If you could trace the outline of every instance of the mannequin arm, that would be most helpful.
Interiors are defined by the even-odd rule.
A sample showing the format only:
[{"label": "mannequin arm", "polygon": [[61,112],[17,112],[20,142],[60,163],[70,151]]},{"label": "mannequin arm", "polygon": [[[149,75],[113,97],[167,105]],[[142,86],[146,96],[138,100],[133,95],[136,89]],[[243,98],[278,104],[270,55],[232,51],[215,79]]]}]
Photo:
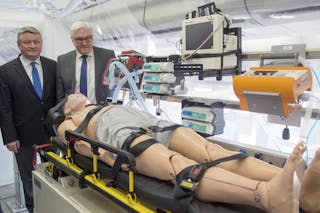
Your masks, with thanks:
[{"label": "mannequin arm", "polygon": [[[84,141],[80,140],[77,140],[74,145],[75,149],[78,153],[87,157],[91,157],[91,159],[93,155],[91,149],[91,145],[88,143]],[[68,130],[75,130],[77,127],[72,120],[73,119],[68,119],[70,120],[65,120],[65,121],[61,123],[58,129],[58,133],[64,143],[67,144],[67,142],[65,136],[65,131]],[[98,149],[99,155],[98,159],[101,160],[107,164],[111,166],[113,166],[114,162],[115,162],[115,158],[112,153],[103,149],[100,148]]]}]

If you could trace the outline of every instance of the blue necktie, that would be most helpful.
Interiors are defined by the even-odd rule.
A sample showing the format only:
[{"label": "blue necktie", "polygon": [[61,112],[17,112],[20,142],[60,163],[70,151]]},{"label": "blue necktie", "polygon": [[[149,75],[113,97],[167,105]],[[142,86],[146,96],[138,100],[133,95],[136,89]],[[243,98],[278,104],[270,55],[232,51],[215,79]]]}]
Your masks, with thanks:
[{"label": "blue necktie", "polygon": [[33,62],[31,63],[32,67],[32,75],[33,85],[37,93],[41,100],[42,96],[42,90],[41,83],[38,71],[35,65],[35,62]]},{"label": "blue necktie", "polygon": [[82,55],[81,74],[80,72],[80,93],[81,93],[86,96],[87,96],[87,60],[86,62],[87,55]]}]

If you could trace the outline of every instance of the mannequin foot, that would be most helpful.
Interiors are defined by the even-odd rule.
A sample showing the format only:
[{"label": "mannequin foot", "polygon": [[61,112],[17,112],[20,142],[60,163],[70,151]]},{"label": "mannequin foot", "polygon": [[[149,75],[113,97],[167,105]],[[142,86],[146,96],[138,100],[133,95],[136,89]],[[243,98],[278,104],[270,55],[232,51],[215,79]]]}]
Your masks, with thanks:
[{"label": "mannequin foot", "polygon": [[305,212],[309,213],[313,213],[320,212],[320,149],[318,149],[313,159],[305,173],[301,189],[300,198],[300,203],[301,207]]},{"label": "mannequin foot", "polygon": [[299,194],[304,171],[305,167],[305,163],[302,156],[306,148],[304,142],[298,143],[289,157],[283,169],[273,178],[267,183],[267,188],[269,200],[267,211],[273,213],[291,212],[294,213],[299,212]]}]

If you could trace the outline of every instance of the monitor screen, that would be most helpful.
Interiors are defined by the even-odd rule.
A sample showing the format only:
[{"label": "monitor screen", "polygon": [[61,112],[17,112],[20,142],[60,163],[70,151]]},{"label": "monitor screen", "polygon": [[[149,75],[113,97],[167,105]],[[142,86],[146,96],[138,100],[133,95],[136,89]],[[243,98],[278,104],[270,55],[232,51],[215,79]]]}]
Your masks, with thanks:
[{"label": "monitor screen", "polygon": [[191,24],[186,26],[186,50],[194,50],[199,48],[202,49],[212,49],[213,47],[213,36],[210,37],[201,47],[200,46],[210,35],[213,31],[214,27],[213,26],[213,21],[207,21],[207,22]]},{"label": "monitor screen", "polygon": [[[194,18],[185,20],[182,23],[182,41],[181,54],[184,56],[188,55],[203,54],[214,54],[223,52],[223,28],[224,18],[219,14],[214,14],[209,16],[199,17]],[[205,42],[202,46],[200,45]]]}]

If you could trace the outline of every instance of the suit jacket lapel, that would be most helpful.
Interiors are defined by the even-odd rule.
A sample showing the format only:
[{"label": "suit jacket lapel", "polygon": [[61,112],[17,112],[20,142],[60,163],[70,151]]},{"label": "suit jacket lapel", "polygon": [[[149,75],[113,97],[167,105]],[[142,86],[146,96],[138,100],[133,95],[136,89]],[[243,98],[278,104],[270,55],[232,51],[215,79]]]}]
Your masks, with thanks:
[{"label": "suit jacket lapel", "polygon": [[49,76],[47,65],[45,61],[41,56],[40,58],[43,74],[43,84],[42,95],[42,99],[46,99],[45,98],[47,94],[48,78],[49,77],[48,74]]},{"label": "suit jacket lapel", "polygon": [[100,57],[98,53],[96,48],[94,46],[93,49],[94,55],[95,61],[94,59],[95,67],[95,88],[98,88],[98,84],[99,84],[102,77],[100,73],[100,70],[104,70],[103,63],[103,62]]},{"label": "suit jacket lapel", "polygon": [[76,51],[73,51],[70,55],[70,60],[67,60],[74,63],[69,63],[71,64],[67,67],[69,67],[68,74],[69,72],[72,77],[72,83],[71,81],[72,87],[72,91],[75,92],[76,77],[75,72],[76,74],[76,59],[77,61],[76,55]]}]

